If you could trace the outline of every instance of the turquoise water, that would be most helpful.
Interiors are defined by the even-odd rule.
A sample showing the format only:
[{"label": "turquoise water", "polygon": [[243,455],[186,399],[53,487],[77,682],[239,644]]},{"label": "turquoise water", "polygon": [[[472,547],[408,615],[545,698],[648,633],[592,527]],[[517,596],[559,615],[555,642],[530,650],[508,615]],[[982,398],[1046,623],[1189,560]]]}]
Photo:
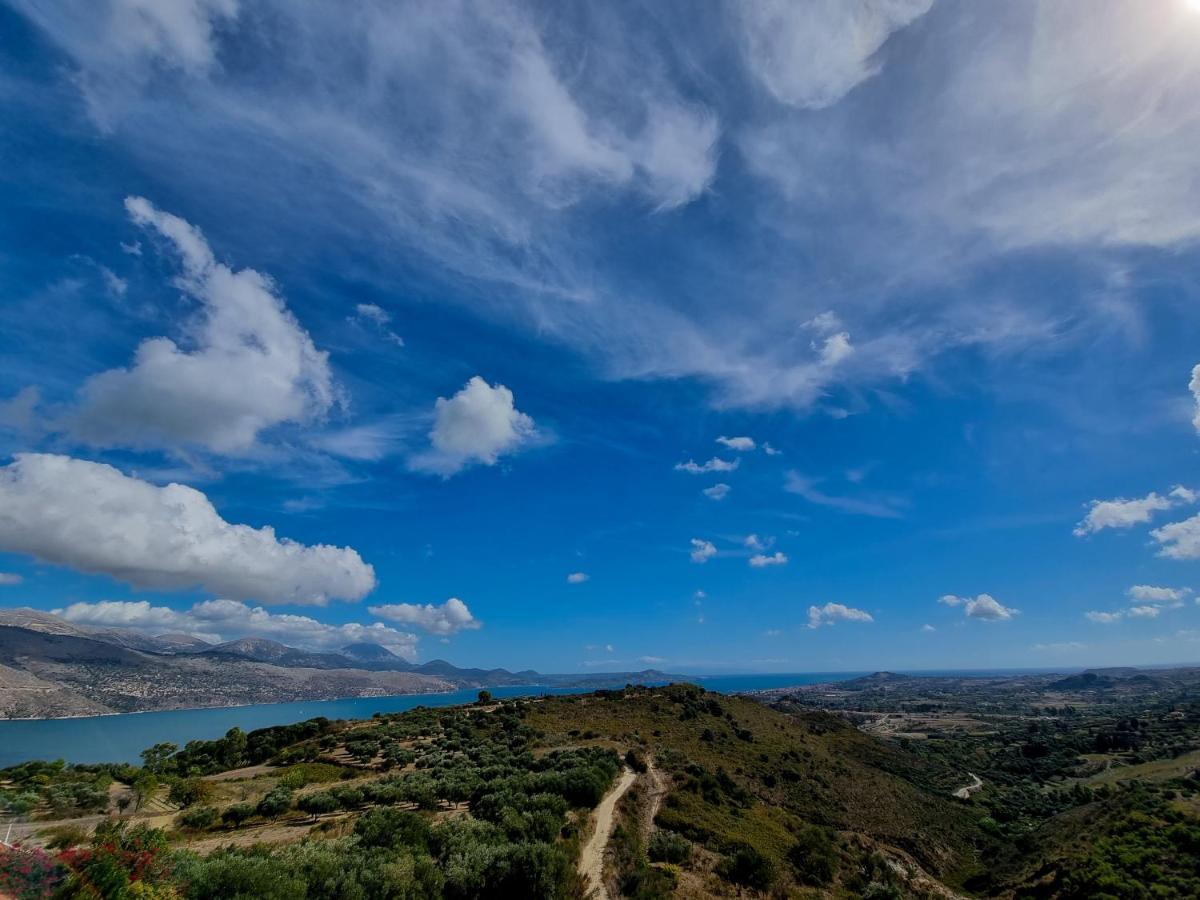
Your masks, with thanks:
[{"label": "turquoise water", "polygon": [[[476,700],[477,690],[464,690],[448,693],[298,702],[143,713],[65,719],[0,721],[0,768],[35,759],[61,759],[78,763],[113,762],[139,763],[141,750],[165,740],[182,746],[191,740],[218,738],[235,725],[246,731],[323,716],[333,719],[369,718],[373,714],[403,711],[419,706],[437,707],[468,703]],[[797,673],[713,676],[693,679],[707,689],[727,693],[852,679],[866,673]],[[497,687],[490,690],[495,697],[529,696],[585,692],[579,688]],[[956,676],[994,674],[994,672],[955,672]]]}]

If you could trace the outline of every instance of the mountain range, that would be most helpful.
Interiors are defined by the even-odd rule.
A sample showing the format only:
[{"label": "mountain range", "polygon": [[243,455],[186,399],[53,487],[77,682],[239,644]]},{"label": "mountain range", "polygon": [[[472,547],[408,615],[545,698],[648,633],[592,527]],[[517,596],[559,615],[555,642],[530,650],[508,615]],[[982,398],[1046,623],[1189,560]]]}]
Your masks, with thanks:
[{"label": "mountain range", "polygon": [[26,608],[0,610],[0,718],[33,718],[400,694],[423,693],[504,686],[594,687],[628,683],[659,683],[682,678],[656,671],[548,675],[529,670],[461,668],[441,659],[418,664],[403,659],[382,646],[366,643],[350,644],[333,653],[292,647],[258,636],[212,644],[187,634],[148,635],[127,629],[84,627],[53,614]]}]

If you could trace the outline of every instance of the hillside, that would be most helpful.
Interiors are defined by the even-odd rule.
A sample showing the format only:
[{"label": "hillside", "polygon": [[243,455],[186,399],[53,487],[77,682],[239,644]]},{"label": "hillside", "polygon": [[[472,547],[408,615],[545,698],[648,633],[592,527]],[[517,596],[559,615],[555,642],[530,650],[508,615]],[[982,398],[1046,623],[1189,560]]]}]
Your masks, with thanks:
[{"label": "hillside", "polygon": [[334,671],[302,665],[278,665],[232,655],[209,652],[157,654],[88,637],[0,626],[0,714],[7,718],[40,717],[229,705],[452,690],[456,686],[442,679],[416,673],[345,668]]},{"label": "hillside", "polygon": [[[610,897],[810,896],[950,896],[945,886],[978,874],[989,839],[978,829],[974,812],[931,786],[939,773],[923,771],[922,761],[823,714],[787,715],[755,702],[678,685],[400,713],[358,723],[317,720],[176,748],[166,745],[146,754],[148,769],[89,767],[59,770],[31,765],[1,772],[11,796],[30,796],[26,814],[59,820],[55,830],[31,823],[18,831],[27,842],[90,843],[88,812],[132,791],[144,806],[114,831],[106,824],[97,839],[106,846],[151,846],[158,863],[142,863],[141,877],[188,898],[255,897],[565,898],[582,896],[590,886],[577,858],[584,840],[601,854],[597,865]],[[609,797],[603,829],[587,812],[600,803],[624,767],[623,793]],[[74,856],[46,877],[71,877]],[[78,829],[64,812],[79,803]],[[115,778],[129,787],[97,788]],[[165,832],[139,831],[139,823],[156,826]]]},{"label": "hillside", "polygon": [[82,627],[50,613],[19,608],[0,610],[0,718],[47,717],[402,694],[525,685],[590,688],[629,683],[661,683],[682,678],[654,670],[576,674],[543,674],[529,670],[462,668],[439,658],[423,663],[410,662],[375,644],[353,644],[333,653],[296,648],[265,638],[251,636],[214,645],[188,634],[147,635],[127,630]]}]

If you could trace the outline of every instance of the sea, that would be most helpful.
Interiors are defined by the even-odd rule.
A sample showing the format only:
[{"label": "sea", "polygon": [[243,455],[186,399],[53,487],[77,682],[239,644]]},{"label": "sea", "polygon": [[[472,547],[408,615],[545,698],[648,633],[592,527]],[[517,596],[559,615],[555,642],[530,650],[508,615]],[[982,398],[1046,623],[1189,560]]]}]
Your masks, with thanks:
[{"label": "sea", "polygon": [[[158,742],[170,742],[182,747],[189,741],[219,738],[234,726],[246,731],[324,716],[331,719],[364,719],[376,713],[393,713],[415,708],[451,706],[474,702],[478,693],[476,689],[440,693],[293,702],[37,720],[0,720],[0,769],[32,760],[64,760],[70,763],[140,763],[140,752]],[[714,692],[733,693],[848,680],[868,674],[864,672],[796,673],[702,676],[688,679]],[[585,693],[603,686],[598,684],[583,688],[554,688],[536,685],[496,687],[488,689],[495,698]],[[987,675],[1000,674],[995,669],[966,672],[924,672],[919,674]],[[609,686],[624,687],[624,681]]]}]

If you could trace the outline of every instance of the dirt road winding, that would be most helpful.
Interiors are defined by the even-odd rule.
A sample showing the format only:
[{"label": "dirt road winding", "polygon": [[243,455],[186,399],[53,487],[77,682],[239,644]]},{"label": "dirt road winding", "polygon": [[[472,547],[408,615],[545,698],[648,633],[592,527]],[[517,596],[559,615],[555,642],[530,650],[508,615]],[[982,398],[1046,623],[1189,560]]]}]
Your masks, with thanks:
[{"label": "dirt road winding", "polygon": [[589,886],[589,897],[595,900],[611,900],[603,881],[603,872],[604,852],[608,845],[613,826],[614,813],[616,805],[636,780],[637,776],[632,770],[625,768],[615,786],[601,801],[593,813],[594,828],[580,855],[579,872],[587,879]]},{"label": "dirt road winding", "polygon": [[973,773],[966,773],[973,779],[973,783],[963,787],[953,792],[953,796],[960,799],[969,799],[971,795],[983,787],[983,782],[978,776]]}]

